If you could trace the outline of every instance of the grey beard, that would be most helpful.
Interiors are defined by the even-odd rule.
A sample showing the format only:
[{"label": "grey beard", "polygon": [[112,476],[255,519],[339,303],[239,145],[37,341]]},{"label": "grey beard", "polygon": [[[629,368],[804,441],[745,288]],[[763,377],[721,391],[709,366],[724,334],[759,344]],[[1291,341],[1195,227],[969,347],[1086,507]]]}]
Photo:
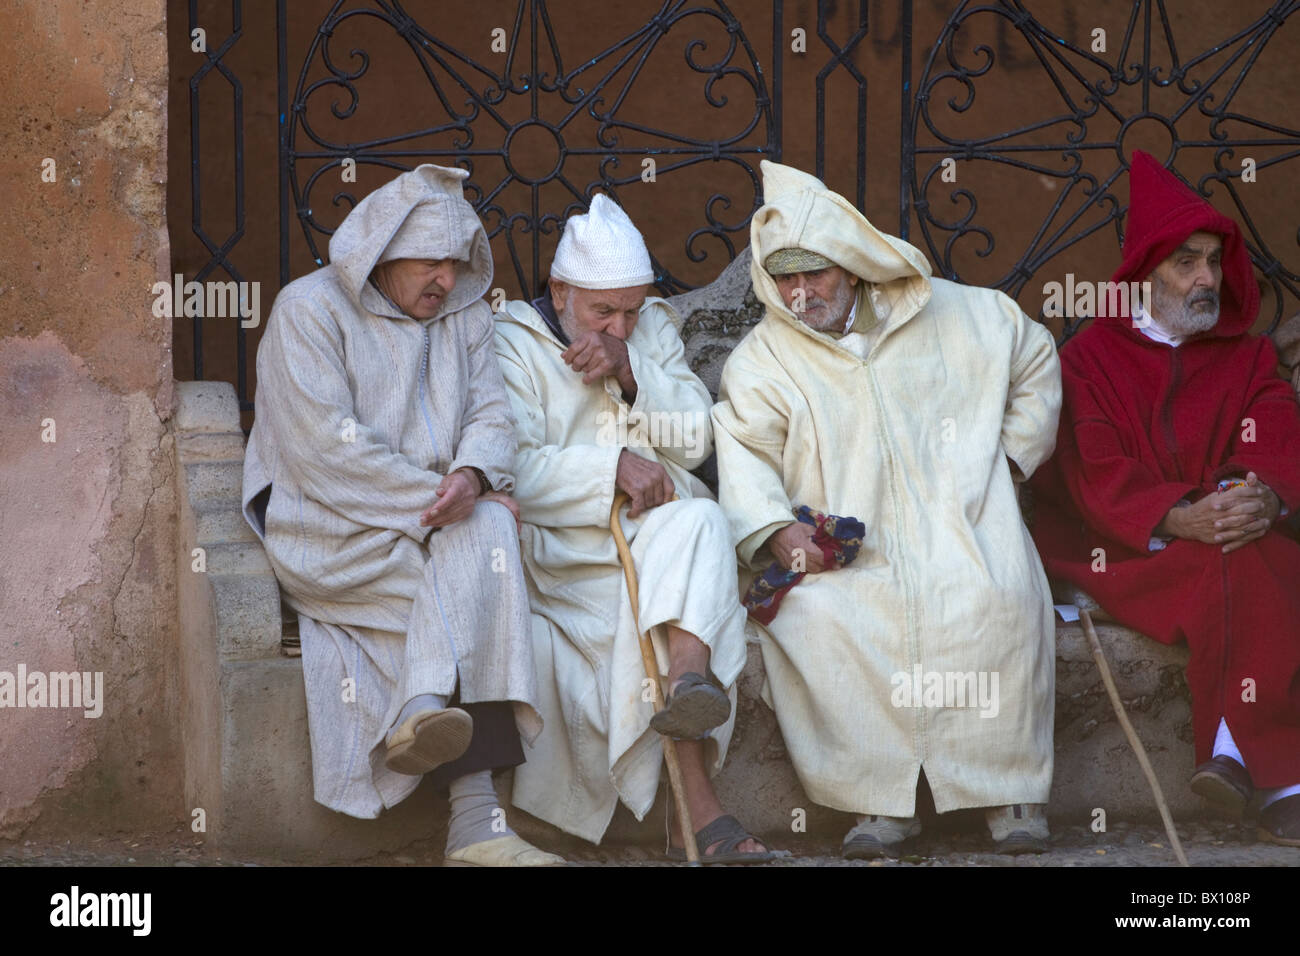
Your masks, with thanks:
[{"label": "grey beard", "polygon": [[845,322],[857,291],[856,287],[846,286],[834,299],[827,303],[822,300],[815,300],[811,306],[826,305],[826,309],[819,309],[817,321],[810,321],[807,302],[805,311],[797,316],[815,331],[841,331]]},{"label": "grey beard", "polygon": [[[1154,292],[1150,310],[1158,325],[1168,333],[1177,336],[1188,336],[1210,330],[1217,324],[1219,317],[1219,295],[1213,295],[1214,308],[1209,312],[1204,312],[1193,309],[1191,299],[1179,301],[1166,294],[1158,284]],[[1200,301],[1205,301],[1206,297],[1202,296]]]}]

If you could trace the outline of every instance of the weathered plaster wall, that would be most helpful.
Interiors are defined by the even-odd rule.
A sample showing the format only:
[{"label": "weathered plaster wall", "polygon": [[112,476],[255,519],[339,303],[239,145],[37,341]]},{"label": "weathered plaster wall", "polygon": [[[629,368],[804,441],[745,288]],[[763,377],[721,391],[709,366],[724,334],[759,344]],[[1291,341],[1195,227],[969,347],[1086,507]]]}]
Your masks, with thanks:
[{"label": "weathered plaster wall", "polygon": [[[170,321],[153,317],[151,286],[170,271],[165,208],[167,65],[163,0],[10,0],[0,14],[0,175],[7,187],[0,207],[0,637],[0,670],[103,672],[103,713],[96,720],[76,709],[0,707],[0,836],[160,827],[182,819],[176,722],[174,502],[167,423],[173,405]],[[42,160],[54,159],[55,182],[42,181]],[[41,439],[48,419],[54,421],[53,443]]]}]

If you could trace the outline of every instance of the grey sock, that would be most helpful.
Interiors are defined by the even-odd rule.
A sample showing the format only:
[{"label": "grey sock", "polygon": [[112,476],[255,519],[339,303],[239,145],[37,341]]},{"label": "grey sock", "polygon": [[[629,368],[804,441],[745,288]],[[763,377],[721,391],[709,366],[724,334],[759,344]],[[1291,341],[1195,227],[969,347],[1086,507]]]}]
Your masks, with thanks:
[{"label": "grey sock", "polygon": [[476,843],[509,835],[514,832],[509,826],[492,782],[490,771],[484,770],[462,776],[450,782],[450,817],[445,853],[451,853]]}]

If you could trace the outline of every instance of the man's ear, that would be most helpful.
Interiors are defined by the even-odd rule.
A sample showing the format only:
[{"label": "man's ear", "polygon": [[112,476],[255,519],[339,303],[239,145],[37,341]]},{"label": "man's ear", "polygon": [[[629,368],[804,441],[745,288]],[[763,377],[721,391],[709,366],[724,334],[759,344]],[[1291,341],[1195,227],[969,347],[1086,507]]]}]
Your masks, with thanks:
[{"label": "man's ear", "polygon": [[850,280],[850,286],[854,288],[858,286],[861,281],[861,278],[855,274],[850,272],[849,274]]},{"label": "man's ear", "polygon": [[557,313],[566,309],[569,287],[567,283],[557,279],[551,278],[548,284],[553,307]]}]

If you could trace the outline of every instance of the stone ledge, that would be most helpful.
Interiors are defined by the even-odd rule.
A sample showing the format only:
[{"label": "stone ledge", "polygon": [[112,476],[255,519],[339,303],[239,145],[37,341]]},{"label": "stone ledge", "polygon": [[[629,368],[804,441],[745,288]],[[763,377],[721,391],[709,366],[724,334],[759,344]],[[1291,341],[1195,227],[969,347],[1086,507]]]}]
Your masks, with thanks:
[{"label": "stone ledge", "polygon": [[200,433],[241,431],[238,399],[231,383],[210,381],[177,381],[176,386],[177,403],[174,421],[178,435],[192,435]]}]

